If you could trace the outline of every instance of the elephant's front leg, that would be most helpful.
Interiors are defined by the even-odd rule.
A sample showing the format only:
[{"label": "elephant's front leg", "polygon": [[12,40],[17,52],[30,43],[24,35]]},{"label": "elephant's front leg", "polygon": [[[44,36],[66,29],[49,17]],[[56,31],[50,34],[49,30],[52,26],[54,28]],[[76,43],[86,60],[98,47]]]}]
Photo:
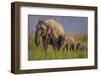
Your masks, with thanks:
[{"label": "elephant's front leg", "polygon": [[47,52],[48,47],[47,42],[45,37],[42,37],[42,41],[45,52]]},{"label": "elephant's front leg", "polygon": [[54,50],[57,50],[58,44],[58,40],[59,39],[55,38],[53,40],[53,46]]}]

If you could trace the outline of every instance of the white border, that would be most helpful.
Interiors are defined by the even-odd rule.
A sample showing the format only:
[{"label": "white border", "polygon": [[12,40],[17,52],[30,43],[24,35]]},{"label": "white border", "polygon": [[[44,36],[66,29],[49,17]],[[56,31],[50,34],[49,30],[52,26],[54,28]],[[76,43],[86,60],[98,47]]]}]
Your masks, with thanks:
[{"label": "white border", "polygon": [[[21,7],[20,10],[20,18],[21,16],[20,25],[20,68],[21,70],[30,69],[35,69],[50,68],[68,67],[83,66],[94,65],[94,11],[80,10],[63,9],[47,8],[31,7]],[[75,16],[88,17],[88,58],[86,59],[72,59],[56,60],[51,60],[35,61],[28,61],[28,14],[44,15],[51,15],[66,16]]]}]

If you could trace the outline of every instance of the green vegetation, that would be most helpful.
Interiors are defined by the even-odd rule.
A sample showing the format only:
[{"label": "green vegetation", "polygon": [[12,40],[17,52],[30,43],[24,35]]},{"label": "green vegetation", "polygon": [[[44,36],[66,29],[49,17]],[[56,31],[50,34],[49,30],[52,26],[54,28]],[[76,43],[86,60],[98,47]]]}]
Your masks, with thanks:
[{"label": "green vegetation", "polygon": [[[37,47],[34,42],[34,33],[29,33],[28,38],[28,60],[44,60],[59,59],[72,59],[83,58],[87,58],[88,56],[87,51],[85,50],[70,50],[72,51],[64,50],[53,50],[52,46],[49,45],[48,50],[49,51],[45,52],[43,47],[41,43],[41,45]],[[87,35],[85,34],[76,34],[72,35],[74,36],[76,40],[80,40],[82,42],[87,42]]]}]

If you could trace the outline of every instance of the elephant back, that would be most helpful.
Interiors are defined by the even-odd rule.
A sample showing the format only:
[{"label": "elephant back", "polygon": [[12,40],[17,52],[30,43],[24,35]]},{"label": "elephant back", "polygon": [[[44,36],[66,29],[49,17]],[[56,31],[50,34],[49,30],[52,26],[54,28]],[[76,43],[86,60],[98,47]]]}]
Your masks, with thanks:
[{"label": "elephant back", "polygon": [[50,27],[51,27],[52,31],[51,31],[56,37],[56,35],[59,36],[63,36],[64,34],[64,30],[63,25],[60,24],[60,23],[53,19],[48,19],[47,21],[46,19],[47,26]]}]

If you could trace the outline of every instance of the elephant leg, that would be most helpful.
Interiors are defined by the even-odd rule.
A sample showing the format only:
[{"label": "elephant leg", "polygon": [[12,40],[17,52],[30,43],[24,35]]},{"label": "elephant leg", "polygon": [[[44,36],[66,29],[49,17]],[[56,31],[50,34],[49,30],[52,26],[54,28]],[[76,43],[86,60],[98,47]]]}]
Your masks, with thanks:
[{"label": "elephant leg", "polygon": [[65,49],[66,51],[66,46],[64,46],[59,49],[64,51]]},{"label": "elephant leg", "polygon": [[72,44],[72,51],[76,50],[75,49],[74,44]]},{"label": "elephant leg", "polygon": [[61,46],[61,42],[58,42],[58,50],[59,50]]},{"label": "elephant leg", "polygon": [[71,49],[71,47],[69,43],[68,45],[68,51],[72,50]]},{"label": "elephant leg", "polygon": [[68,45],[66,45],[66,49],[68,52]]},{"label": "elephant leg", "polygon": [[65,49],[66,48],[63,48],[63,52]]},{"label": "elephant leg", "polygon": [[58,40],[58,51],[60,49],[62,40],[62,37],[59,37]]},{"label": "elephant leg", "polygon": [[53,40],[53,47],[55,51],[57,49],[57,45],[59,44],[57,44],[58,42],[58,41],[55,37]]}]

